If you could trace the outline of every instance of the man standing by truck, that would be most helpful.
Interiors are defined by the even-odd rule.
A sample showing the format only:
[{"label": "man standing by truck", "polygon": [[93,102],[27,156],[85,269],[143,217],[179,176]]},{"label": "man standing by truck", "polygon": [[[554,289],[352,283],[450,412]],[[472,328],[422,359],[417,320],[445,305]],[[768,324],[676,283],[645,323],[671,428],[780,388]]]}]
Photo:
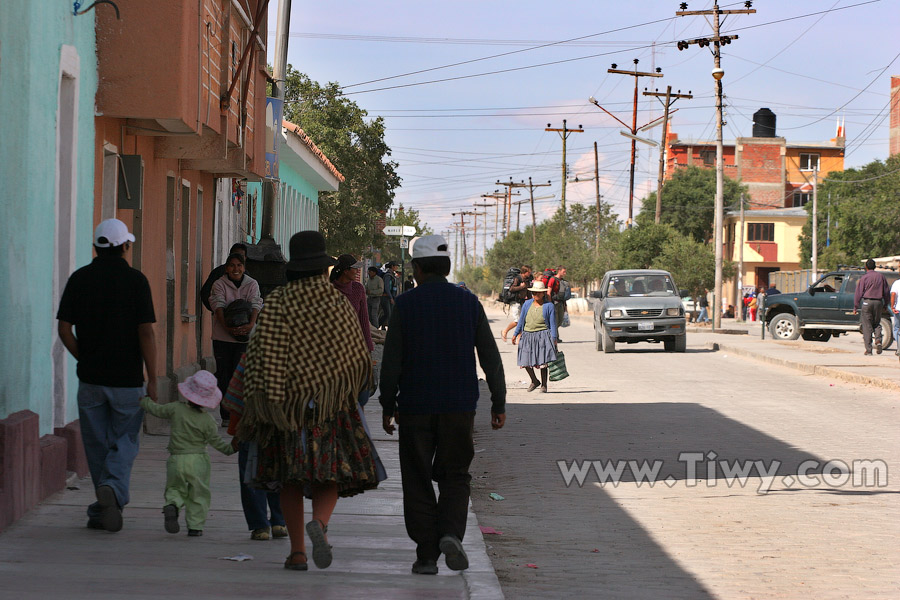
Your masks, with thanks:
[{"label": "man standing by truck", "polygon": [[862,276],[857,284],[854,300],[854,313],[860,311],[861,326],[865,350],[864,355],[872,355],[872,339],[874,333],[875,341],[875,350],[877,354],[882,354],[882,332],[881,319],[884,306],[890,303],[890,289],[884,275],[875,271],[876,263],[871,258],[866,261],[866,273]]}]

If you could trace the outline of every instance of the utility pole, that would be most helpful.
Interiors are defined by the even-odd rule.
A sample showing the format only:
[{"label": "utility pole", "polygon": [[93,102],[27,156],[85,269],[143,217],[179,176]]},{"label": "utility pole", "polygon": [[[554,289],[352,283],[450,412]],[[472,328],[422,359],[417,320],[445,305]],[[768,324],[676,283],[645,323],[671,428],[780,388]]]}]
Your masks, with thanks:
[{"label": "utility pole", "polygon": [[[533,247],[536,242],[536,213],[534,205],[534,188],[539,187],[549,187],[552,181],[548,180],[546,184],[532,184],[532,177],[529,177],[527,186],[523,186],[529,188],[529,193],[532,217],[532,238]],[[517,224],[517,231],[518,229],[518,222]]]},{"label": "utility pole", "polygon": [[[737,317],[737,309],[738,303],[742,301],[743,289],[743,268],[744,250],[745,228],[745,200],[742,193],[740,200],[740,235],[739,258],[739,262],[737,282],[737,291],[735,297],[735,312]],[[741,309],[741,314],[743,318],[743,312]]]},{"label": "utility pole", "polygon": [[512,195],[521,195],[517,192],[513,194],[513,189],[521,187],[524,188],[529,186],[522,181],[520,183],[516,183],[511,180],[508,182],[500,182],[499,180],[495,183],[498,185],[502,185],[507,187],[507,191],[506,195],[507,201],[504,207],[504,218],[506,226],[504,237],[509,234],[511,223]]},{"label": "utility pole", "polygon": [[[460,215],[460,227],[462,238],[462,246],[463,262],[464,266],[468,266],[467,242],[465,234],[466,225],[464,217],[477,214],[471,211],[461,211],[450,213],[454,216]],[[477,249],[477,237],[476,237],[475,245]],[[477,236],[477,220],[476,222],[476,236]]]},{"label": "utility pole", "polygon": [[713,45],[711,49],[714,59],[714,67],[712,75],[716,82],[716,147],[717,151],[716,170],[715,227],[715,279],[714,302],[715,306],[713,330],[719,329],[721,325],[721,309],[723,266],[722,230],[724,219],[724,177],[723,114],[723,90],[722,79],[725,73],[721,67],[721,46],[729,44],[739,36],[720,36],[720,19],[721,15],[753,14],[757,11],[750,8],[753,3],[749,0],[745,2],[745,9],[735,10],[721,10],[718,6],[718,0],[714,0],[712,10],[688,11],[686,1],[680,4],[681,11],[676,11],[676,16],[712,15],[714,34],[712,38],[701,38],[677,42],[678,50],[683,50],[696,43],[700,48]]},{"label": "utility pole", "polygon": [[533,200],[520,200],[512,203],[517,207],[516,229],[518,233],[520,230],[520,221],[521,205],[527,202],[533,202]]},{"label": "utility pole", "polygon": [[488,235],[487,218],[487,209],[491,207],[495,208],[495,228],[498,210],[498,206],[496,202],[493,204],[484,203],[480,204],[474,203],[473,205],[476,209],[480,207],[486,209],[480,214],[484,215],[483,242],[483,247],[482,264],[486,264],[487,239]]},{"label": "utility pole", "polygon": [[817,220],[818,204],[817,200],[818,162],[813,171],[813,198],[812,221],[812,242],[811,263],[813,274],[813,280],[817,279],[818,253],[818,246],[817,233],[818,225]]},{"label": "utility pole", "polygon": [[629,213],[626,227],[631,227],[633,223],[634,185],[635,174],[636,140],[656,146],[656,143],[636,136],[639,129],[637,125],[638,91],[639,77],[662,77],[661,68],[657,68],[655,72],[641,72],[636,69],[640,59],[634,58],[633,62],[635,66],[633,71],[620,70],[614,62],[606,72],[613,74],[621,74],[634,77],[633,113],[631,127],[599,104],[593,97],[589,98],[590,102],[611,116],[628,130],[630,134],[622,134],[631,139],[630,172],[629,197]]},{"label": "utility pole", "polygon": [[577,129],[571,129],[567,128],[567,120],[563,118],[563,126],[561,129],[557,128],[552,128],[549,122],[545,131],[552,132],[559,132],[562,140],[562,178],[561,201],[561,206],[564,213],[566,212],[566,189],[567,173],[566,152],[567,146],[566,142],[568,137],[571,133],[580,133],[584,132],[582,125],[579,124]]},{"label": "utility pole", "polygon": [[495,200],[495,227],[494,238],[495,244],[499,239],[498,221],[499,213],[499,199],[506,199],[506,193],[500,195],[496,189],[493,194],[482,194],[481,198],[487,199],[491,199]]},{"label": "utility pole", "polygon": [[599,256],[600,231],[601,227],[601,198],[599,184],[599,169],[598,146],[596,140],[594,143],[594,151],[595,173],[594,173],[596,197],[597,225],[595,244],[595,253]]},{"label": "utility pole", "polygon": [[[672,89],[669,84],[665,94],[661,93],[657,90],[654,92],[644,91],[643,96],[653,96],[658,98],[665,97],[664,108],[664,114],[662,122],[663,127],[660,146],[659,167],[657,195],[656,202],[655,223],[659,225],[661,217],[661,202],[663,185],[665,170],[665,159],[667,148],[667,139],[668,123],[670,115],[670,108],[675,101],[680,98],[693,99],[689,89],[688,94],[681,94],[680,90],[675,94],[670,93]],[[655,125],[646,126],[645,129]]]}]

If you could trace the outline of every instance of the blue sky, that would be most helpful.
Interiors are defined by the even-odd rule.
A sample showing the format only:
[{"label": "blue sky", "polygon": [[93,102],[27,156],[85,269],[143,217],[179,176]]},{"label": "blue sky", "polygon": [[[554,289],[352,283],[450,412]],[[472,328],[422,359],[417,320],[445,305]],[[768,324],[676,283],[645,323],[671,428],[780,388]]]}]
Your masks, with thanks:
[{"label": "blue sky", "polygon": [[[369,115],[385,117],[388,141],[403,181],[395,202],[419,209],[422,219],[438,232],[448,228],[456,211],[471,210],[482,194],[497,190],[496,180],[552,182],[535,194],[556,196],[536,202],[539,221],[559,207],[561,172],[560,134],[543,131],[549,122],[554,127],[583,125],[586,132],[571,134],[568,141],[569,175],[593,173],[593,142],[598,142],[602,195],[624,219],[627,214],[630,141],[619,134],[621,126],[587,101],[590,95],[628,124],[631,119],[634,78],[606,73],[612,63],[645,71],[662,68],[664,78],[639,80],[643,87],[691,91],[695,99],[678,101],[670,129],[682,138],[715,139],[713,59],[708,49],[676,50],[675,41],[711,35],[711,25],[702,16],[675,17],[679,2],[650,0],[550,3],[531,0],[474,2],[350,1],[313,2],[293,0],[288,62],[319,82],[336,81]],[[722,49],[726,100],[725,141],[752,134],[752,113],[766,106],[777,114],[777,133],[791,142],[826,141],[834,136],[838,116],[846,120],[848,168],[887,158],[890,75],[900,75],[900,7],[896,0],[759,0],[752,3],[757,14],[726,17],[721,33],[740,37]],[[658,150],[638,143],[634,212],[645,194],[656,189]],[[567,184],[567,203],[594,203],[594,183]],[[656,99],[639,97],[638,126],[662,115],[662,106]],[[270,7],[269,61],[273,55],[277,0]],[[711,0],[689,2],[689,11],[711,8]],[[743,2],[725,2],[719,8],[743,9]],[[658,141],[662,128],[656,127],[645,134]],[[493,208],[490,218],[488,245],[493,235]],[[417,85],[422,82],[450,78],[454,80]],[[575,42],[535,47],[578,38]]]}]

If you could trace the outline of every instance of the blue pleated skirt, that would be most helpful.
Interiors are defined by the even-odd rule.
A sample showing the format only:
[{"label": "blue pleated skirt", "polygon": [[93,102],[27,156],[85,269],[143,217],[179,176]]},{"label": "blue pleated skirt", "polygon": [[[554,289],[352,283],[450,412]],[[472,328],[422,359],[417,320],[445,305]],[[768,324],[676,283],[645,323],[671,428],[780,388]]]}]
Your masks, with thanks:
[{"label": "blue pleated skirt", "polygon": [[543,368],[558,357],[552,340],[550,330],[545,328],[545,330],[534,332],[523,332],[518,343],[518,350],[517,363],[519,367],[526,367]]}]

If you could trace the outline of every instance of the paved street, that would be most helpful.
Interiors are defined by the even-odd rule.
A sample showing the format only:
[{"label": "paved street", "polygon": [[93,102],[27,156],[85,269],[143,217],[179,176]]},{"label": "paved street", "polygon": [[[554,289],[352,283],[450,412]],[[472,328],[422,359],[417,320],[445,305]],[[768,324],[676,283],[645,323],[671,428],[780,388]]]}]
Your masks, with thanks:
[{"label": "paved street", "polygon": [[[561,330],[570,378],[550,385],[550,394],[527,393],[522,385],[510,391],[507,429],[477,435],[473,503],[481,524],[504,532],[484,537],[506,597],[715,598],[896,598],[900,592],[899,552],[896,547],[900,518],[900,446],[897,392],[853,384],[735,355],[726,349],[714,353],[706,346],[714,340],[737,348],[764,349],[771,357],[787,351],[795,362],[810,353],[769,340],[759,347],[751,337],[690,333],[687,354],[664,353],[660,345],[621,345],[614,356],[595,352],[591,320],[574,318],[572,327]],[[639,484],[627,469],[620,484],[599,486],[596,471],[590,470],[582,486],[566,487],[556,461],[623,459],[664,461],[653,484]],[[892,475],[888,487],[858,487],[824,482],[821,465],[832,460],[882,459]],[[760,460],[765,472],[776,474],[771,483],[752,470],[744,485],[727,486],[721,469],[708,476],[709,459],[697,463],[694,478],[679,454],[716,452],[715,461]],[[892,353],[859,367],[855,355],[847,352],[836,362],[896,377],[900,372]],[[514,346],[502,346],[509,387],[528,378],[515,367]],[[806,460],[819,461],[805,485],[784,481]],[[490,309],[497,333],[505,319]],[[502,501],[490,500],[490,491],[505,497]]]}]

